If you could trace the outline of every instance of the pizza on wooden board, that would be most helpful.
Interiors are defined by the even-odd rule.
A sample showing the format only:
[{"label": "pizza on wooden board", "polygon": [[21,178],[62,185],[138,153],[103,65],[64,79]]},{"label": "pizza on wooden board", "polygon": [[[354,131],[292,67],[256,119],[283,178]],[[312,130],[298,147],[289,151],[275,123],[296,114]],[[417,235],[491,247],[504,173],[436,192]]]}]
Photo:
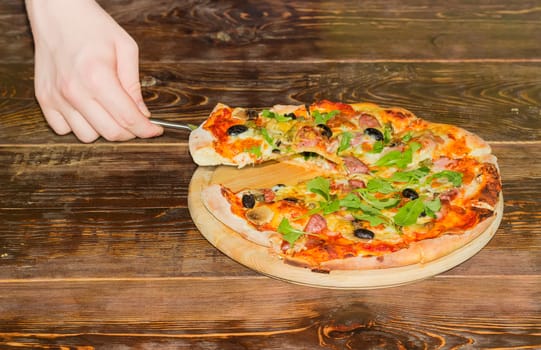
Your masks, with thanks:
[{"label": "pizza on wooden board", "polygon": [[205,122],[191,133],[189,143],[191,155],[198,165],[229,165],[241,167],[277,160],[314,170],[314,178],[285,186],[278,178],[272,187],[232,189],[220,184],[210,184],[200,193],[204,205],[218,220],[248,240],[269,248],[269,254],[275,254],[288,263],[318,271],[379,269],[428,262],[444,256],[469,243],[485,231],[502,213],[501,183],[497,161],[488,144],[476,135],[456,126],[426,121],[401,108],[385,108],[369,103],[346,104],[328,101],[321,101],[310,105],[289,106],[279,105],[259,111],[218,104]]}]

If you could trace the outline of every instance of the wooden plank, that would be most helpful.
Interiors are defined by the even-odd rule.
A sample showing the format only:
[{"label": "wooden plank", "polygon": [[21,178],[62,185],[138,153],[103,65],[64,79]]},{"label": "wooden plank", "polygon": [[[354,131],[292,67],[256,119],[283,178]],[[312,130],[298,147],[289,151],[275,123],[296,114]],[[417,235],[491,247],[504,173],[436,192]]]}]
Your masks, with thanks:
[{"label": "wooden plank", "polygon": [[[316,100],[325,99],[348,102],[369,101],[385,106],[401,106],[428,120],[456,124],[477,133],[489,141],[532,141],[541,139],[541,97],[537,88],[541,85],[541,63],[487,63],[480,65],[476,63],[335,63],[323,62],[310,64],[278,63],[231,63],[220,65],[206,63],[143,65],[141,71],[146,101],[152,111],[167,119],[197,124],[204,120],[217,102],[238,106],[264,108],[277,103],[311,103]],[[5,98],[0,97],[0,142],[17,144],[26,143],[79,143],[73,136],[57,137],[45,123],[33,96],[31,81],[31,68],[27,65],[0,65],[0,92]],[[185,133],[169,133],[164,137],[144,142],[174,142],[187,139]]]},{"label": "wooden plank", "polygon": [[[191,161],[184,145],[155,146],[132,144],[122,144],[35,146],[0,147],[0,187],[4,188],[0,195],[0,256],[4,269],[0,269],[0,278],[22,278],[53,277],[66,278],[90,276],[96,277],[127,276],[234,275],[255,274],[223,256],[203,239],[190,219],[187,207],[187,189],[195,166]],[[541,234],[538,223],[541,219],[540,185],[541,163],[528,161],[541,157],[541,143],[519,144],[496,143],[493,148],[500,159],[504,185],[505,207],[503,221],[499,230],[487,247],[469,261],[447,273],[455,275],[520,275],[537,274],[541,261],[539,238]]]},{"label": "wooden plank", "polygon": [[[0,162],[5,165],[0,170],[0,179],[3,189],[0,195],[1,208],[32,208],[69,209],[83,208],[120,209],[186,207],[186,199],[189,182],[196,167],[190,157],[186,144],[160,145],[149,145],[133,143],[104,143],[92,145],[81,145],[21,146],[22,147],[0,146]],[[528,159],[537,159],[541,154],[541,143],[521,144],[501,144],[496,144],[495,152],[498,157],[503,179],[505,198],[507,205],[520,205],[526,203],[532,205],[539,205],[539,197],[533,189],[540,188],[541,163],[535,162],[526,163]],[[525,171],[515,171],[524,167]]]},{"label": "wooden plank", "polygon": [[[270,60],[361,59],[365,60],[390,59],[517,59],[539,57],[539,34],[541,30],[539,19],[539,8],[535,1],[510,3],[502,1],[483,4],[462,1],[451,4],[442,0],[428,4],[423,1],[382,3],[377,1],[359,2],[355,0],[341,2],[321,1],[291,1],[286,4],[282,1],[237,1],[201,3],[194,1],[170,1],[158,3],[151,1],[117,1],[101,1],[105,8],[139,43],[143,61],[177,61],[197,59],[210,60]],[[0,10],[0,32],[0,44],[5,53],[2,57],[3,62],[29,62],[32,58],[32,42],[21,2],[16,0],[3,1]]]},{"label": "wooden plank", "polygon": [[87,346],[101,344],[113,344],[133,347],[164,346],[231,349],[240,347],[273,349],[294,348],[346,348],[346,344],[353,348],[365,347],[448,349],[471,345],[476,348],[534,348],[541,344],[540,304],[530,302],[536,299],[541,283],[540,277],[509,277],[504,285],[499,278],[437,278],[398,288],[358,292],[318,289],[293,285],[268,279],[269,278],[249,278],[212,279],[187,278],[171,279],[81,281],[75,280],[58,281],[8,282],[0,285],[0,318],[10,321],[0,323],[0,345],[37,344],[61,346]]},{"label": "wooden plank", "polygon": [[[164,208],[160,209],[137,209],[115,210],[92,209],[0,210],[0,220],[3,224],[0,230],[0,258],[3,267],[0,271],[0,279],[66,278],[150,277],[185,276],[217,276],[256,275],[252,271],[241,266],[223,255],[203,238],[192,223],[185,208]],[[535,229],[535,223],[540,220],[538,203],[531,212],[520,210],[506,211],[502,225],[490,243],[471,259],[446,274],[460,276],[489,275],[537,275],[541,264],[541,246],[539,242],[541,231]]]}]

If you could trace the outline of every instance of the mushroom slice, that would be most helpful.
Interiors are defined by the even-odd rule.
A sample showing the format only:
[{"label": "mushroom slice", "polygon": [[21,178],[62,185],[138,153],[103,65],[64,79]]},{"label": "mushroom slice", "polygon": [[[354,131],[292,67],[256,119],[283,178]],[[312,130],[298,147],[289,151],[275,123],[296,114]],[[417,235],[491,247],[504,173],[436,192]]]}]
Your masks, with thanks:
[{"label": "mushroom slice", "polygon": [[263,225],[269,223],[273,218],[274,214],[272,210],[268,207],[266,206],[261,206],[248,210],[246,213],[246,218],[253,224],[257,226]]}]

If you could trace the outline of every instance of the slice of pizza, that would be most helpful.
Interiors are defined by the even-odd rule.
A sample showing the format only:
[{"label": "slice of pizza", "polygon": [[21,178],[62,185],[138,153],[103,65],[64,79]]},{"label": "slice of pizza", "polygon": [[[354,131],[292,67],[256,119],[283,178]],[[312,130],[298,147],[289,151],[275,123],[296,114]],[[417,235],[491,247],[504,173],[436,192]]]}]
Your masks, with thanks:
[{"label": "slice of pizza", "polygon": [[[232,165],[240,168],[250,164],[258,164],[274,159],[283,158],[303,152],[303,139],[308,135],[303,134],[304,128],[312,122],[305,106],[275,106],[270,109],[258,112],[254,110],[241,108],[232,108],[223,104],[218,104],[211,113],[208,119],[190,134],[189,144],[191,156],[198,165]],[[314,151],[314,147],[309,150]]]},{"label": "slice of pizza", "polygon": [[279,105],[259,111],[241,108],[233,108],[223,104],[218,104],[211,113],[208,119],[190,134],[189,145],[192,157],[198,165],[231,165],[241,167],[251,164],[258,164],[271,160],[292,161],[304,166],[307,159],[333,171],[341,171],[345,168],[351,172],[361,171],[363,167],[360,160],[355,159],[345,150],[354,148],[364,151],[372,149],[380,144],[385,131],[385,115],[378,106],[371,104],[352,105],[327,101],[321,101],[310,106],[300,105]]},{"label": "slice of pizza", "polygon": [[479,138],[459,128],[427,122],[417,117],[409,111],[399,108],[383,108],[371,103],[348,104],[326,101],[320,101],[309,106],[301,105],[279,105],[259,111],[241,108],[233,108],[220,103],[216,106],[207,120],[190,134],[189,146],[192,157],[198,165],[232,165],[240,168],[247,165],[263,163],[272,160],[284,161],[305,167],[316,167],[332,173],[356,174],[366,172],[370,164],[393,164],[400,168],[406,166],[409,156],[422,144],[424,153],[434,156],[433,152],[440,152],[444,157],[471,152],[490,154],[490,147]]}]

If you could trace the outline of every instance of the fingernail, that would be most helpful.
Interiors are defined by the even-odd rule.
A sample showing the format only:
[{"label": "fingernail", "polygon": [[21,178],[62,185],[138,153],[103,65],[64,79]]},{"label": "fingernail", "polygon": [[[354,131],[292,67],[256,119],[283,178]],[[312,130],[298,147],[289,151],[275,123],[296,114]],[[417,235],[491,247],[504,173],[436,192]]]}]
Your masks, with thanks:
[{"label": "fingernail", "polygon": [[140,110],[146,117],[150,117],[151,115],[151,114],[144,102],[143,103],[142,101],[138,103],[138,106]]}]

